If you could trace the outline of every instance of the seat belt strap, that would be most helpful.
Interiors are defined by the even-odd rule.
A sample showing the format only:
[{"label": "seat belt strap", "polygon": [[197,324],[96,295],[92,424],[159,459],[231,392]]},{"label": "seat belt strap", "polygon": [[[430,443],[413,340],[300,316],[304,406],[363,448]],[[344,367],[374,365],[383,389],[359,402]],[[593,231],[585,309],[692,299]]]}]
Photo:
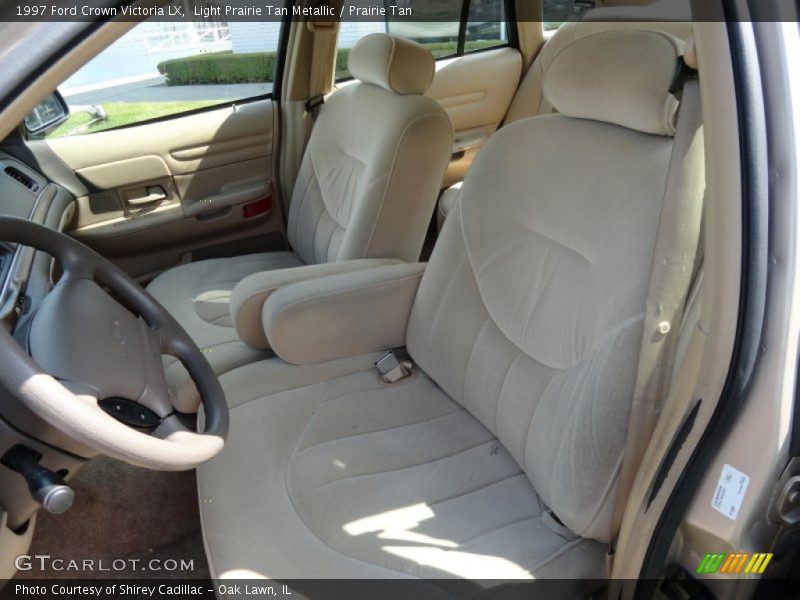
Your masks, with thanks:
[{"label": "seat belt strap", "polygon": [[308,99],[306,103],[306,109],[314,121],[327,94],[333,89],[333,82],[335,67],[335,57],[337,49],[338,33],[338,24],[334,22],[326,22],[310,20],[307,24],[308,29],[313,33],[312,58],[311,67],[309,75],[309,84]]},{"label": "seat belt strap", "polygon": [[607,566],[610,576],[616,547],[616,541],[632,488],[659,416],[669,385],[681,317],[693,276],[702,219],[702,198],[705,179],[702,121],[698,80],[690,79],[685,82],[679,113],[653,260],[653,266],[648,293],[639,362],[624,451],[617,486],[617,494],[612,516]]},{"label": "seat belt strap", "polygon": [[[291,51],[293,56],[305,56],[309,52],[311,56],[307,74],[302,72],[307,78],[291,97],[292,102],[286,102],[280,113],[285,122],[281,127],[282,141],[279,155],[280,183],[284,219],[287,220],[290,213],[294,186],[320,106],[315,104],[319,97],[323,98],[332,91],[335,67],[333,56],[335,56],[338,38],[339,23],[313,19],[302,23],[293,23],[292,27],[304,28],[297,32]],[[303,0],[303,7],[310,8],[321,6],[321,0]],[[295,77],[301,77],[299,69],[292,69],[291,74]],[[340,0],[330,0],[329,5],[333,6]],[[306,98],[302,106],[294,104],[302,101]],[[293,59],[292,64],[296,65],[299,61]],[[291,84],[288,89],[295,90]],[[306,40],[310,37],[310,43]]]}]

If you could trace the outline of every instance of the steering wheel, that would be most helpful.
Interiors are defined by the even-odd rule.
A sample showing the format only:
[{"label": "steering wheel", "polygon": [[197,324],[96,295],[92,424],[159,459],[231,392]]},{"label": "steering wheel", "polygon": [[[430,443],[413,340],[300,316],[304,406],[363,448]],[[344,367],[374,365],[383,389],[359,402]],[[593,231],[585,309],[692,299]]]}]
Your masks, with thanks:
[{"label": "steering wheel", "polygon": [[[132,464],[158,470],[182,470],[195,467],[216,455],[222,448],[228,432],[228,406],[215,373],[195,343],[169,313],[138,284],[114,264],[72,238],[41,225],[17,218],[0,217],[0,240],[21,244],[51,254],[59,263],[64,273],[55,288],[42,300],[31,323],[27,351],[21,347],[6,329],[0,326],[0,382],[43,420],[90,448]],[[179,419],[170,400],[162,362],[162,354],[178,357],[197,386],[206,416],[202,434],[188,429]]]}]

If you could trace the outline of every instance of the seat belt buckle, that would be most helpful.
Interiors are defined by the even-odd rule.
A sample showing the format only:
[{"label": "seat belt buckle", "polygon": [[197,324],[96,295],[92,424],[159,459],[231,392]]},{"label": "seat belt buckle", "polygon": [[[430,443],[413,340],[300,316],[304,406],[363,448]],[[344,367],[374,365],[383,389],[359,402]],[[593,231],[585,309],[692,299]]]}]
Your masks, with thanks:
[{"label": "seat belt buckle", "polygon": [[387,383],[394,383],[403,379],[411,375],[411,371],[407,366],[400,362],[394,352],[390,350],[381,355],[374,363],[374,365],[378,371],[382,380]]}]

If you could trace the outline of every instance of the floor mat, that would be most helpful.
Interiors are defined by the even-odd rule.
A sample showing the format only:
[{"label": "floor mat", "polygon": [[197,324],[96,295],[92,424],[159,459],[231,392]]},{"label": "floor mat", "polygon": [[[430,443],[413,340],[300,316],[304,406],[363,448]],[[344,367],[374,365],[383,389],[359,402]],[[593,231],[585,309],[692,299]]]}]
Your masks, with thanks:
[{"label": "floor mat", "polygon": [[70,482],[76,494],[74,506],[61,516],[39,511],[30,556],[50,555],[46,560],[33,558],[31,570],[18,572],[17,579],[70,578],[152,578],[161,579],[209,578],[209,573],[201,533],[194,471],[174,473],[152,471],[132,466],[114,459],[99,457],[89,462]]}]

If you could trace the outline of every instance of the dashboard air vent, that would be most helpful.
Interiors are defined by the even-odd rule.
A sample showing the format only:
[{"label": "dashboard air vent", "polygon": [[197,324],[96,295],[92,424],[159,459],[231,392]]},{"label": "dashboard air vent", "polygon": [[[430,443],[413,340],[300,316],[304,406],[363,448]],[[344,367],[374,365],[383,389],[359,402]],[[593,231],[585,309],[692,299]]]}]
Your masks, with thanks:
[{"label": "dashboard air vent", "polygon": [[12,166],[7,166],[3,172],[27,188],[32,192],[37,192],[39,187],[37,183],[30,177],[18,169]]}]

